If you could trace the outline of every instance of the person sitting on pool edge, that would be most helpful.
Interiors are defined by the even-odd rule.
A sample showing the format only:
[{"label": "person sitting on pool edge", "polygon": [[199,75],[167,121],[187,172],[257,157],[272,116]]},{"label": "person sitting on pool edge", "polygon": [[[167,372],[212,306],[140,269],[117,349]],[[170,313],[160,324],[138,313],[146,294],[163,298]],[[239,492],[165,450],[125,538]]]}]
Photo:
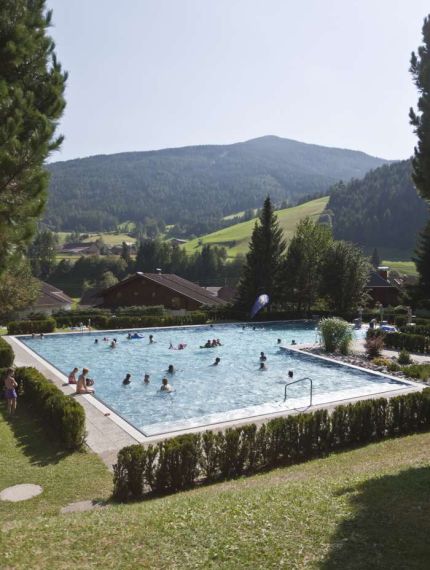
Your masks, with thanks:
[{"label": "person sitting on pool edge", "polygon": [[219,365],[221,359],[218,357],[216,357],[214,363],[210,366],[218,366],[218,363]]},{"label": "person sitting on pool edge", "polygon": [[75,367],[74,368],[71,372],[68,377],[68,383],[76,385],[77,383],[76,374],[78,371],[78,369],[79,368]]},{"label": "person sitting on pool edge", "polygon": [[173,374],[175,373],[175,369],[173,365],[174,364],[169,364],[168,368],[166,372],[169,374]]},{"label": "person sitting on pool edge", "polygon": [[131,374],[129,373],[127,373],[122,383],[123,385],[127,385],[131,383]]},{"label": "person sitting on pool edge", "polygon": [[172,392],[173,390],[172,386],[169,383],[167,378],[165,376],[162,380],[162,384],[160,388],[160,391],[165,392]]},{"label": "person sitting on pool edge", "polygon": [[145,373],[143,381],[145,384],[149,384],[150,382],[150,375],[147,373]]},{"label": "person sitting on pool edge", "polygon": [[79,394],[89,394],[94,393],[94,389],[88,387],[87,384],[87,377],[89,370],[90,369],[84,368],[83,368],[82,372],[78,379],[78,381],[76,387],[76,393]]}]

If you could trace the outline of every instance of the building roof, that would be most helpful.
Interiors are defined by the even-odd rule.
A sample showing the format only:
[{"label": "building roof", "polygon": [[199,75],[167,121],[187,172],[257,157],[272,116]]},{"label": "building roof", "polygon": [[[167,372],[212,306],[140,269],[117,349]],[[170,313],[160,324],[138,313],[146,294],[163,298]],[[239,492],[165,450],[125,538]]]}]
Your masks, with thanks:
[{"label": "building roof", "polygon": [[371,271],[369,276],[369,280],[367,283],[366,287],[371,289],[376,288],[392,288],[397,289],[395,286],[375,271]]},{"label": "building roof", "polygon": [[73,303],[73,300],[61,290],[45,282],[40,281],[41,289],[38,297],[31,307],[35,309],[47,307],[57,307],[59,308],[66,304],[68,305]]},{"label": "building roof", "polygon": [[178,276],[174,274],[148,273],[137,272],[136,274],[103,291],[100,295],[105,295],[106,293],[121,287],[124,284],[137,279],[145,279],[167,288],[174,292],[182,295],[200,303],[203,305],[222,305],[226,303],[223,300],[218,298],[205,289],[194,283]]}]

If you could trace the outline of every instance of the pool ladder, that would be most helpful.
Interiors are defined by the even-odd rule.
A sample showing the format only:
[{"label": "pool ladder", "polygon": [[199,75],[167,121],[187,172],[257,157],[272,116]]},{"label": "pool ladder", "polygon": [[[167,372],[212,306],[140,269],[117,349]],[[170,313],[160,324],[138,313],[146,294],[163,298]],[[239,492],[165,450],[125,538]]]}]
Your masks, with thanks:
[{"label": "pool ladder", "polygon": [[313,402],[313,380],[308,377],[304,377],[297,380],[290,382],[285,385],[284,396],[284,403],[287,399],[287,393],[288,387],[289,387],[294,384],[296,384],[300,382],[305,382],[305,381],[309,382],[310,388],[310,402],[308,407],[311,407]]}]

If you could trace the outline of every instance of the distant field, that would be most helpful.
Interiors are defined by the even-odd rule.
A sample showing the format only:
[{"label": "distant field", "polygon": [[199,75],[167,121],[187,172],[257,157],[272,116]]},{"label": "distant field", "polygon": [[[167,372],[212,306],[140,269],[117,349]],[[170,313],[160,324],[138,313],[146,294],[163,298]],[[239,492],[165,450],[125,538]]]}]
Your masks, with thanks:
[{"label": "distant field", "polygon": [[[187,253],[193,253],[201,247],[201,244],[209,244],[222,246],[226,247],[229,257],[233,257],[240,253],[246,253],[248,249],[248,245],[255,223],[255,219],[243,222],[190,241],[184,246]],[[291,238],[300,220],[308,216],[316,220],[324,210],[328,200],[328,196],[310,201],[295,207],[277,211],[276,214],[287,239]]]},{"label": "distant field", "polygon": [[[99,233],[88,233],[89,237],[84,241],[94,241],[100,238],[103,238],[103,241],[108,245],[114,246],[115,245],[121,245],[123,241],[130,242],[136,242],[136,239],[129,236],[125,233],[105,232]],[[58,237],[61,244],[65,242],[65,237],[71,233],[69,232],[57,232]]]},{"label": "distant field", "polygon": [[418,274],[414,261],[393,261],[385,260],[381,263],[388,266],[392,269],[398,271],[399,273],[414,276]]}]

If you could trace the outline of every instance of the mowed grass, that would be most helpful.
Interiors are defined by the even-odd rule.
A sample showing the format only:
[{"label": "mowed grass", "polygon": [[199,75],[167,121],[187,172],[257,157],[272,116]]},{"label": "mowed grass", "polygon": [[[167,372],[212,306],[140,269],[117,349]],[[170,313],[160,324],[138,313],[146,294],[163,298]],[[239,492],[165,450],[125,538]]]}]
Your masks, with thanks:
[{"label": "mowed grass", "polygon": [[[106,245],[114,246],[115,245],[120,245],[124,242],[131,242],[135,243],[136,239],[130,236],[125,233],[105,232],[95,233],[86,232],[89,237],[85,239],[85,242],[93,242],[98,239],[102,238]],[[65,243],[65,237],[71,233],[69,232],[56,232],[60,243],[61,244]]]},{"label": "mowed grass", "polygon": [[30,568],[81,569],[85,568],[234,569],[390,569],[427,570],[430,556],[430,434],[422,434],[381,443],[268,473],[130,505],[110,505],[98,511],[63,515],[59,514],[60,507],[73,500],[106,498],[110,488],[110,476],[98,459],[89,454],[62,455],[24,418],[17,417],[10,425],[0,418],[1,471],[1,487],[22,482],[41,483],[45,490],[41,496],[24,503],[0,503],[0,552],[2,568],[26,569]]},{"label": "mowed grass", "polygon": [[381,263],[390,267],[390,269],[397,271],[401,274],[412,276],[417,276],[418,274],[416,266],[413,261],[393,261],[385,260]]},{"label": "mowed grass", "polygon": [[[234,257],[240,253],[247,253],[249,241],[255,224],[255,219],[244,222],[240,223],[190,241],[184,246],[187,253],[193,253],[201,247],[201,244],[209,244],[223,246],[227,248],[229,257]],[[328,201],[328,197],[324,197],[307,202],[296,207],[280,210],[276,212],[277,217],[287,239],[291,238],[300,220],[308,216],[316,220],[324,210]]]}]

